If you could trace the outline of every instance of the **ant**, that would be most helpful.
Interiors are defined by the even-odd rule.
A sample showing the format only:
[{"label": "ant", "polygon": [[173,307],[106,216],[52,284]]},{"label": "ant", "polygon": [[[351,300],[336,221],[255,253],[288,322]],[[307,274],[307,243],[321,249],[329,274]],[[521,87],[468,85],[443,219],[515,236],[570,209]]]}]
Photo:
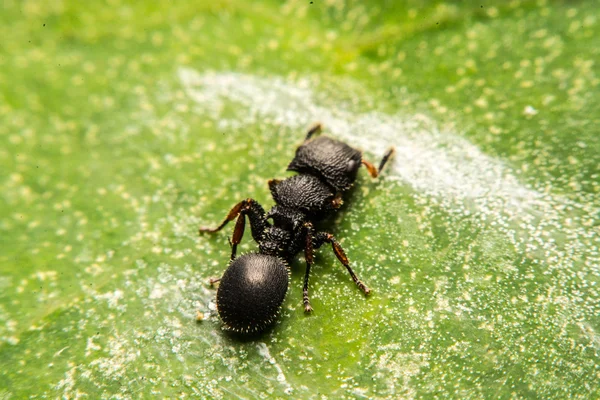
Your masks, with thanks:
[{"label": "ant", "polygon": [[[314,251],[326,243],[330,244],[339,261],[345,266],[354,282],[367,296],[371,290],[356,276],[342,247],[331,233],[316,231],[314,225],[335,212],[343,204],[342,195],[351,188],[355,181],[359,167],[363,164],[374,179],[379,175],[395,150],[391,147],[384,155],[378,168],[363,158],[361,152],[340,141],[324,136],[312,137],[321,132],[321,125],[317,124],[308,131],[303,144],[297,148],[295,157],[286,170],[299,172],[294,176],[281,180],[274,179],[267,182],[276,205],[267,213],[255,199],[248,198],[234,205],[222,223],[215,228],[200,227],[199,233],[214,233],[220,231],[227,223],[236,219],[235,227],[230,241],[231,249],[230,263],[222,278],[210,280],[212,284],[220,281],[216,298],[217,310],[227,330],[246,334],[262,332],[276,320],[288,288],[289,274],[288,264],[298,252],[304,251],[306,263],[303,291],[304,312],[310,313],[312,309],[309,299],[308,288],[310,271],[314,261]],[[236,251],[244,233],[247,216],[249,221],[253,239],[258,243],[259,252],[246,254],[236,257]]]}]

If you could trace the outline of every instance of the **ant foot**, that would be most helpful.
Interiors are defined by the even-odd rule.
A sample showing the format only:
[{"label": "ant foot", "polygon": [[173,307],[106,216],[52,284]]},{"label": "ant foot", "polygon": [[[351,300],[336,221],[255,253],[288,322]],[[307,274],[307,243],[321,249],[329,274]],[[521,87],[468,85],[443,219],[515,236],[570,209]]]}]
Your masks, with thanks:
[{"label": "ant foot", "polygon": [[364,293],[365,295],[369,295],[371,292],[371,290],[365,285],[360,281],[357,282],[357,283],[359,287]]}]

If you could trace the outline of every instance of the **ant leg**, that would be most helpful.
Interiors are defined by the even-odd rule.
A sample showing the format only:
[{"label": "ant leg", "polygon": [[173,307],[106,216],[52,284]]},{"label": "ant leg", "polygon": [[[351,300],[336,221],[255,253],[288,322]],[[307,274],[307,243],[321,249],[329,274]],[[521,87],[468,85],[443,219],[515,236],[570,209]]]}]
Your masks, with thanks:
[{"label": "ant leg", "polygon": [[305,248],[306,270],[304,281],[303,292],[303,298],[304,310],[307,314],[313,311],[313,310],[310,304],[308,292],[308,287],[310,271],[311,267],[314,262],[314,257],[313,241],[314,229],[312,223],[308,222],[304,226],[306,229]]},{"label": "ant leg", "polygon": [[230,243],[232,251],[230,260],[233,260],[236,255],[237,245],[240,243],[244,233],[245,227],[245,213],[241,212],[238,216],[236,222],[233,234]]},{"label": "ant leg", "polygon": [[315,240],[315,247],[320,247],[324,243],[331,243],[333,251],[338,259],[346,268],[350,274],[353,280],[356,284],[364,293],[368,295],[370,293],[370,289],[361,281],[358,278],[349,265],[349,261],[343,249],[332,234],[324,232],[317,233]]},{"label": "ant leg", "polygon": [[362,163],[367,169],[372,178],[375,178],[379,176],[389,159],[390,159],[396,150],[392,147],[387,150],[379,164],[379,168],[376,169],[374,165],[368,161],[364,159],[361,160]]},{"label": "ant leg", "polygon": [[[199,229],[199,233],[214,233],[219,231],[229,222],[240,216],[243,221],[245,215],[248,216],[250,223],[252,235],[255,241],[260,242],[263,236],[264,232],[270,225],[266,219],[265,212],[262,206],[253,199],[249,198],[238,203],[231,209],[222,223],[215,228],[201,227]],[[243,234],[245,221],[239,222],[239,218],[234,231],[232,246],[238,244]]]},{"label": "ant leg", "polygon": [[216,283],[217,283],[222,279],[220,278],[209,278],[209,284],[211,287]]},{"label": "ant leg", "polygon": [[394,147],[390,147],[386,152],[382,158],[382,159],[380,162],[378,169],[379,174],[380,174],[388,161],[393,155],[395,153],[395,149]]},{"label": "ant leg", "polygon": [[315,125],[308,130],[305,140],[305,142],[309,140],[314,134],[320,133],[321,129],[322,131],[322,126],[320,123],[316,123]]},{"label": "ant leg", "polygon": [[229,222],[236,218],[240,213],[243,208],[247,206],[248,200],[252,199],[246,199],[236,204],[229,212],[222,223],[218,226],[216,228],[202,227],[199,228],[199,234],[206,233],[214,233],[219,231]]}]

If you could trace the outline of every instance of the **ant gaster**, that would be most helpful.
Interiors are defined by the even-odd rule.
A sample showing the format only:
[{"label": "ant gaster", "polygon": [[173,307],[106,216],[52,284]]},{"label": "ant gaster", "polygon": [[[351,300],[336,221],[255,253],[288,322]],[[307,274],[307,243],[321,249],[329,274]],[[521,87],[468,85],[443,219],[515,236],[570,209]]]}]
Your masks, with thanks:
[{"label": "ant gaster", "polygon": [[[296,150],[296,154],[287,169],[299,174],[282,180],[270,180],[268,184],[276,205],[267,213],[260,204],[251,198],[241,201],[231,209],[222,223],[214,229],[203,227],[199,229],[200,233],[213,233],[219,231],[229,222],[237,218],[230,243],[232,252],[229,265],[222,278],[211,280],[211,284],[220,281],[217,293],[217,310],[227,329],[242,333],[256,333],[264,330],[276,320],[288,288],[289,274],[288,264],[298,252],[304,251],[306,263],[303,291],[304,310],[308,313],[312,311],[309,299],[308,286],[311,267],[314,261],[314,250],[326,243],[330,244],[339,261],[343,264],[358,287],[367,295],[371,290],[356,276],[342,247],[331,233],[316,231],[314,225],[336,211],[343,204],[342,195],[354,184],[359,167],[363,164],[373,178],[378,177],[394,150],[390,148],[383,157],[378,168],[362,158],[361,152],[344,143],[325,136],[311,137],[321,131],[321,125],[317,124],[308,131],[304,143]],[[244,233],[246,216],[249,221],[253,239],[258,243],[259,252],[246,254],[236,257],[236,251]]]}]

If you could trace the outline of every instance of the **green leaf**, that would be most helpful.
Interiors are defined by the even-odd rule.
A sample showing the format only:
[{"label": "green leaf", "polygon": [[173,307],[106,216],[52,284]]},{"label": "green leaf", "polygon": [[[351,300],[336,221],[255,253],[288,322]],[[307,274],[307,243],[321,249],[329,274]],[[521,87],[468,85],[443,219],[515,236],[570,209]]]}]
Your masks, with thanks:
[{"label": "green leaf", "polygon": [[[600,396],[599,334],[600,100],[598,3],[557,1],[465,2],[370,1],[213,1],[205,4],[157,2],[24,2],[8,0],[0,16],[0,244],[0,398],[52,397],[129,398],[194,396],[204,398],[592,398]],[[376,163],[388,146],[396,146],[396,157],[382,177],[374,181],[363,171],[337,216],[322,226],[338,237],[358,275],[374,292],[364,298],[328,247],[319,249],[309,285],[314,314],[305,316],[302,306],[303,257],[293,263],[290,287],[278,325],[258,338],[240,339],[223,332],[208,279],[222,275],[229,259],[228,232],[198,237],[197,227],[219,223],[234,203],[251,196],[267,207],[274,205],[265,181],[291,175],[285,169],[307,129],[316,121],[324,123],[325,133],[364,150],[366,158]],[[257,251],[248,232],[240,250]]]}]

